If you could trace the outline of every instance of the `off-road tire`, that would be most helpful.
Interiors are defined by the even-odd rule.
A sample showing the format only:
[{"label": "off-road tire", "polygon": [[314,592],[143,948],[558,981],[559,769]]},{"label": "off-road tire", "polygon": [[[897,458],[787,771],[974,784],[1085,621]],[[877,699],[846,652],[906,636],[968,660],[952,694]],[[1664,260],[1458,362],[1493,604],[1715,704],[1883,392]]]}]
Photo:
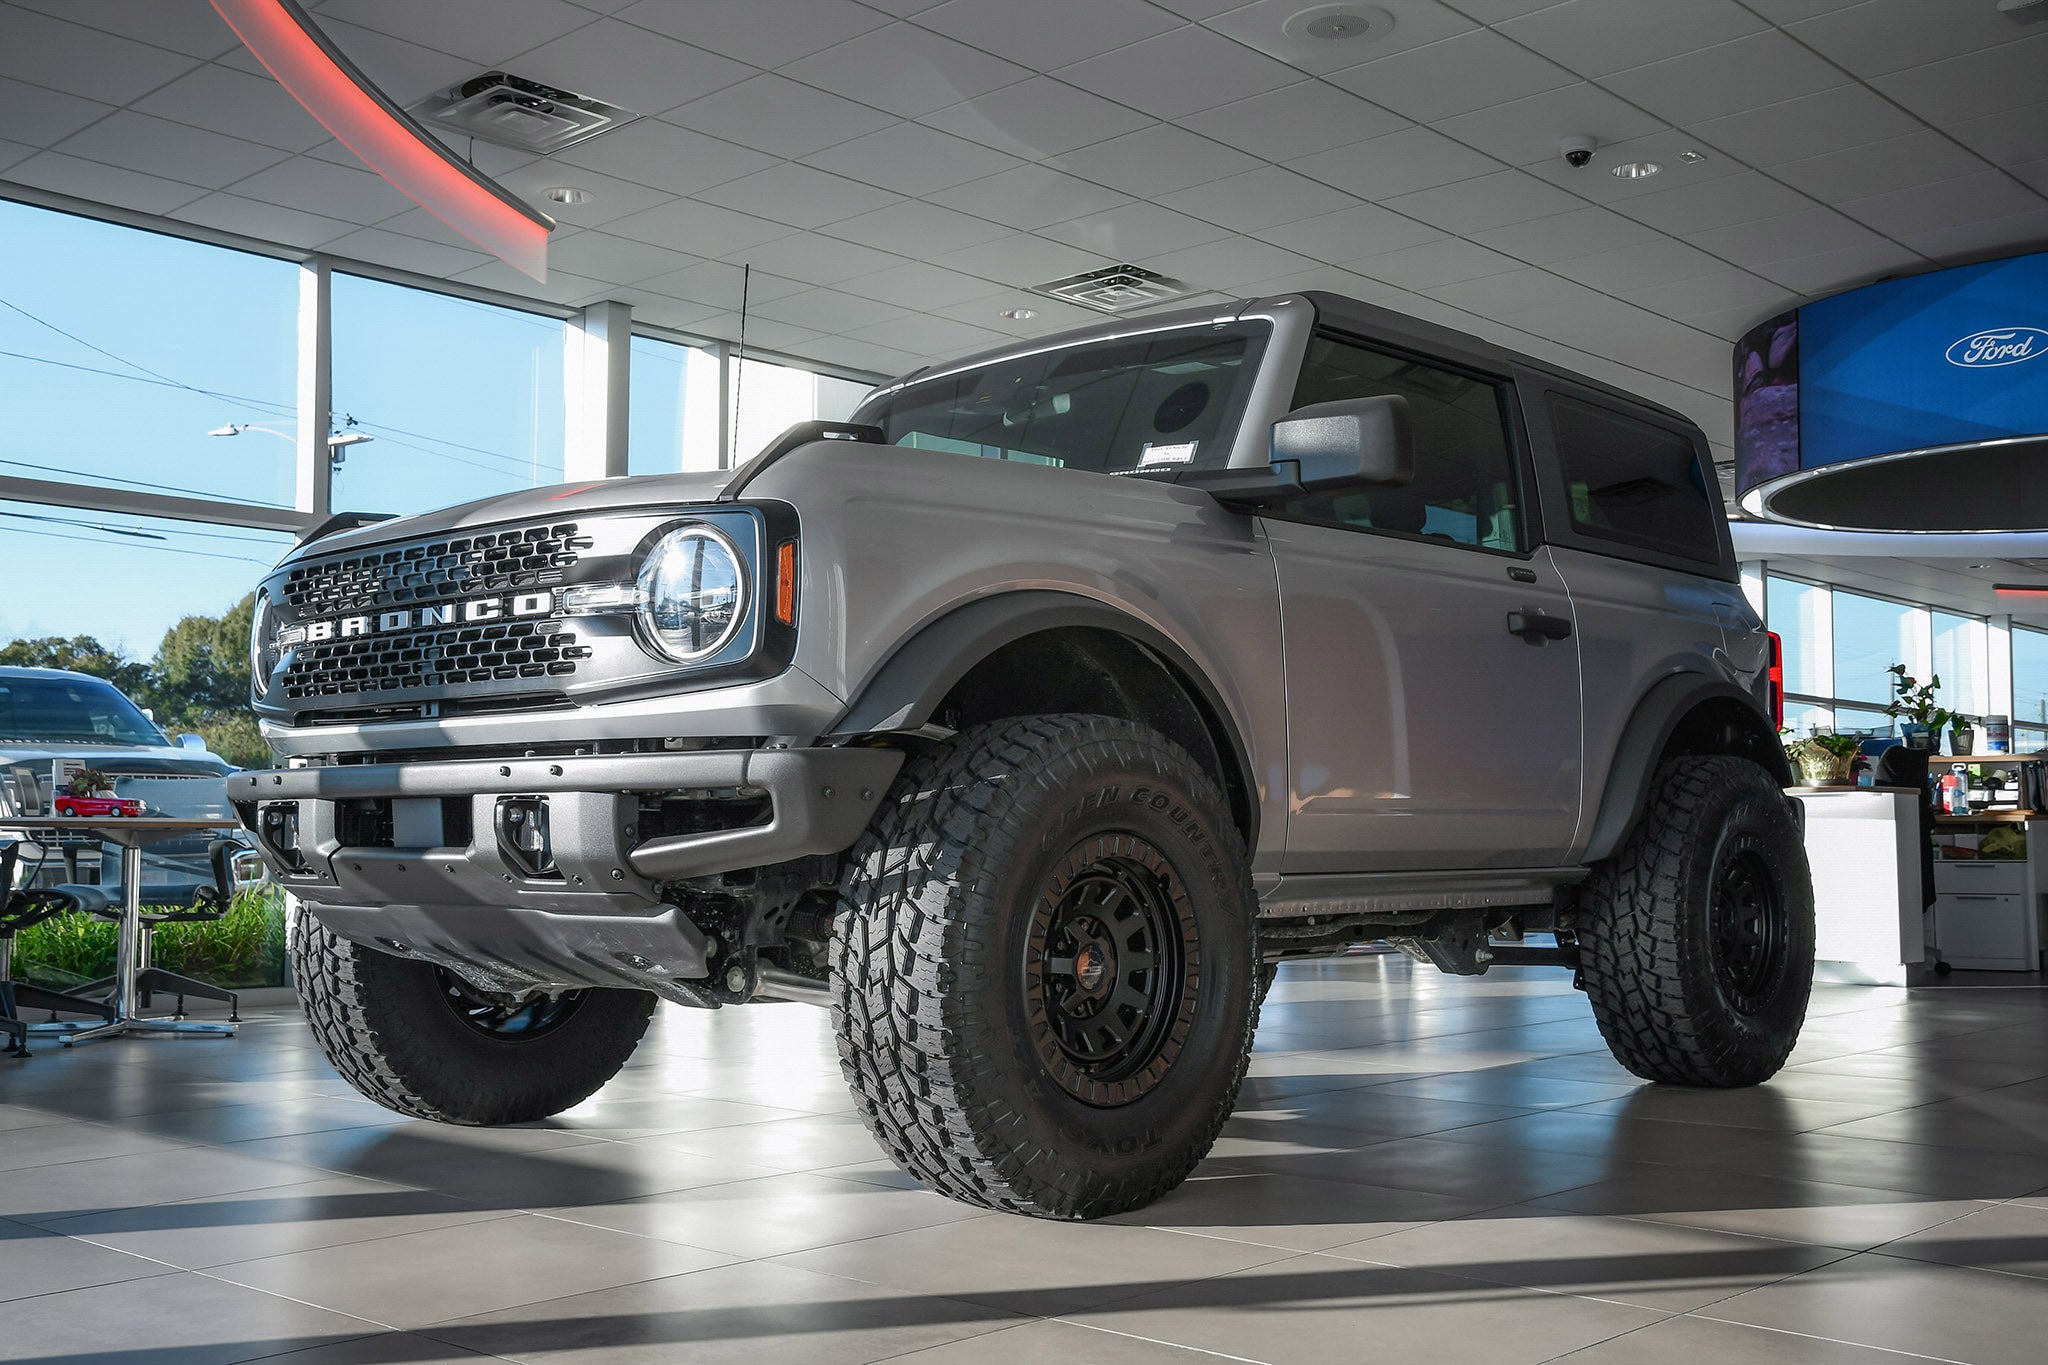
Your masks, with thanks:
[{"label": "off-road tire", "polygon": [[[1047,1218],[1096,1218],[1144,1206],[1177,1186],[1209,1151],[1243,1081],[1256,1019],[1254,898],[1240,835],[1216,783],[1183,751],[1150,729],[1098,716],[1047,715],[972,727],[908,763],[846,864],[832,944],[833,1017],[841,1064],[866,1125],[897,1162],[930,1187],[971,1205]],[[1026,980],[1038,935],[1082,856],[1158,855],[1150,873],[1174,907],[1186,970],[1169,1017],[1179,1042],[1120,1089],[1091,1090],[1109,1104],[1087,1103],[1072,1088],[1091,1089],[1047,1041],[1057,971]]]},{"label": "off-road tire", "polygon": [[[1582,978],[1602,1034],[1616,1059],[1637,1076],[1678,1086],[1735,1087],[1760,1083],[1777,1072],[1797,1042],[1811,990],[1815,939],[1813,899],[1802,835],[1787,799],[1760,764],[1727,755],[1670,759],[1659,768],[1649,804],[1621,849],[1596,867],[1582,887],[1576,919]],[[1755,952],[1754,986],[1730,985],[1727,974],[1745,975],[1716,937],[1716,902],[1737,874],[1778,898],[1780,934],[1771,953]]]},{"label": "off-road tire", "polygon": [[1255,983],[1256,1000],[1261,1007],[1265,1004],[1271,988],[1276,980],[1279,963],[1275,961],[1259,963]]},{"label": "off-road tire", "polygon": [[301,906],[295,917],[292,962],[299,998],[318,1044],[339,1073],[367,1098],[404,1115],[464,1126],[502,1125],[543,1119],[579,1103],[607,1083],[628,1060],[645,1030],[657,1002],[651,993],[619,989],[591,989],[558,1025],[532,1038],[493,1037],[471,1026],[446,999],[448,987],[432,965],[369,949],[333,933]]}]

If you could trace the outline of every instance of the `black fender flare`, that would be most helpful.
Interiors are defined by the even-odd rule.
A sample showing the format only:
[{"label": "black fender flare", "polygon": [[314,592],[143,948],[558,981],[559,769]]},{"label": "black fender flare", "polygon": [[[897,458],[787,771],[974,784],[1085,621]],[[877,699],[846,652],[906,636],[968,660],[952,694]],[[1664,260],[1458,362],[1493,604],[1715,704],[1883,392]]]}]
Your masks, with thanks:
[{"label": "black fender flare", "polygon": [[929,623],[901,645],[855,688],[852,701],[827,732],[837,738],[917,729],[929,723],[938,707],[968,672],[1005,646],[1032,635],[1060,629],[1092,628],[1124,636],[1150,654],[1186,689],[1217,743],[1220,759],[1235,770],[1223,776],[1243,794],[1249,847],[1256,847],[1260,791],[1242,731],[1212,680],[1183,647],[1155,627],[1115,607],[1077,594],[1031,588],[1002,594],[963,605]]},{"label": "black fender flare", "polygon": [[1623,731],[1607,773],[1606,787],[1582,860],[1588,863],[1601,861],[1622,845],[1648,802],[1658,763],[1685,717],[1703,702],[1722,700],[1735,702],[1753,721],[1766,768],[1782,788],[1794,785],[1790,767],[1769,719],[1753,694],[1732,683],[1696,673],[1679,673],[1660,680],[1643,696]]}]

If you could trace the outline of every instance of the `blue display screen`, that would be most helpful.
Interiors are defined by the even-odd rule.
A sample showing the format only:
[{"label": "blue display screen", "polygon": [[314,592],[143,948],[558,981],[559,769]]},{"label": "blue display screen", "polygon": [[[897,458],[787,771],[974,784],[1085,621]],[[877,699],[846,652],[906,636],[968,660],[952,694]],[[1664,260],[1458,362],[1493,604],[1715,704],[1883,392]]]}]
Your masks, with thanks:
[{"label": "blue display screen", "polygon": [[1887,281],[1800,308],[1797,323],[1798,465],[1810,469],[1876,454],[2048,432],[2048,252]]}]

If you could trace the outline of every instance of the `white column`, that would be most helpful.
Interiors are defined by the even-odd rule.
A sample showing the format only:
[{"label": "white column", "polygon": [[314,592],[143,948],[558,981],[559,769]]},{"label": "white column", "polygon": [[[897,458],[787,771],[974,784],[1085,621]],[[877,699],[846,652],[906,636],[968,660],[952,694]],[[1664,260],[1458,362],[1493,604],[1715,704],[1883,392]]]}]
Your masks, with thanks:
[{"label": "white column", "polygon": [[736,362],[733,346],[721,343],[716,346],[719,420],[718,427],[718,452],[716,468],[723,469],[731,467],[733,460],[733,442],[735,434],[733,425],[732,390],[733,367]]},{"label": "white column", "polygon": [[628,472],[630,352],[632,326],[630,305],[615,300],[592,304],[565,324],[565,478],[572,482],[622,476]]},{"label": "white column", "polygon": [[1768,570],[1768,562],[1759,560],[1741,563],[1739,569],[1742,590],[1749,603],[1769,630],[1766,583]]},{"label": "white column", "polygon": [[325,258],[314,258],[300,266],[297,353],[295,465],[295,509],[309,518],[309,526],[316,526],[329,516],[331,508],[331,467],[327,442],[331,420],[331,275]]},{"label": "white column", "polygon": [[2014,687],[2012,653],[2012,619],[2009,615],[1987,617],[1987,714],[2003,715],[2012,720],[2014,709]]}]

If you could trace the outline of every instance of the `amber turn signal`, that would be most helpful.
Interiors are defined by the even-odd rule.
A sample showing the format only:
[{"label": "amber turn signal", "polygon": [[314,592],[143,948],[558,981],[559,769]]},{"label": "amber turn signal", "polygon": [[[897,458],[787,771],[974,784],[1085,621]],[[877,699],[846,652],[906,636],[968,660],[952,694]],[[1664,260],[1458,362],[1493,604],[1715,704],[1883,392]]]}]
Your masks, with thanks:
[{"label": "amber turn signal", "polygon": [[786,626],[794,626],[796,587],[796,541],[790,540],[782,543],[777,550],[777,582],[774,614],[777,621]]}]

